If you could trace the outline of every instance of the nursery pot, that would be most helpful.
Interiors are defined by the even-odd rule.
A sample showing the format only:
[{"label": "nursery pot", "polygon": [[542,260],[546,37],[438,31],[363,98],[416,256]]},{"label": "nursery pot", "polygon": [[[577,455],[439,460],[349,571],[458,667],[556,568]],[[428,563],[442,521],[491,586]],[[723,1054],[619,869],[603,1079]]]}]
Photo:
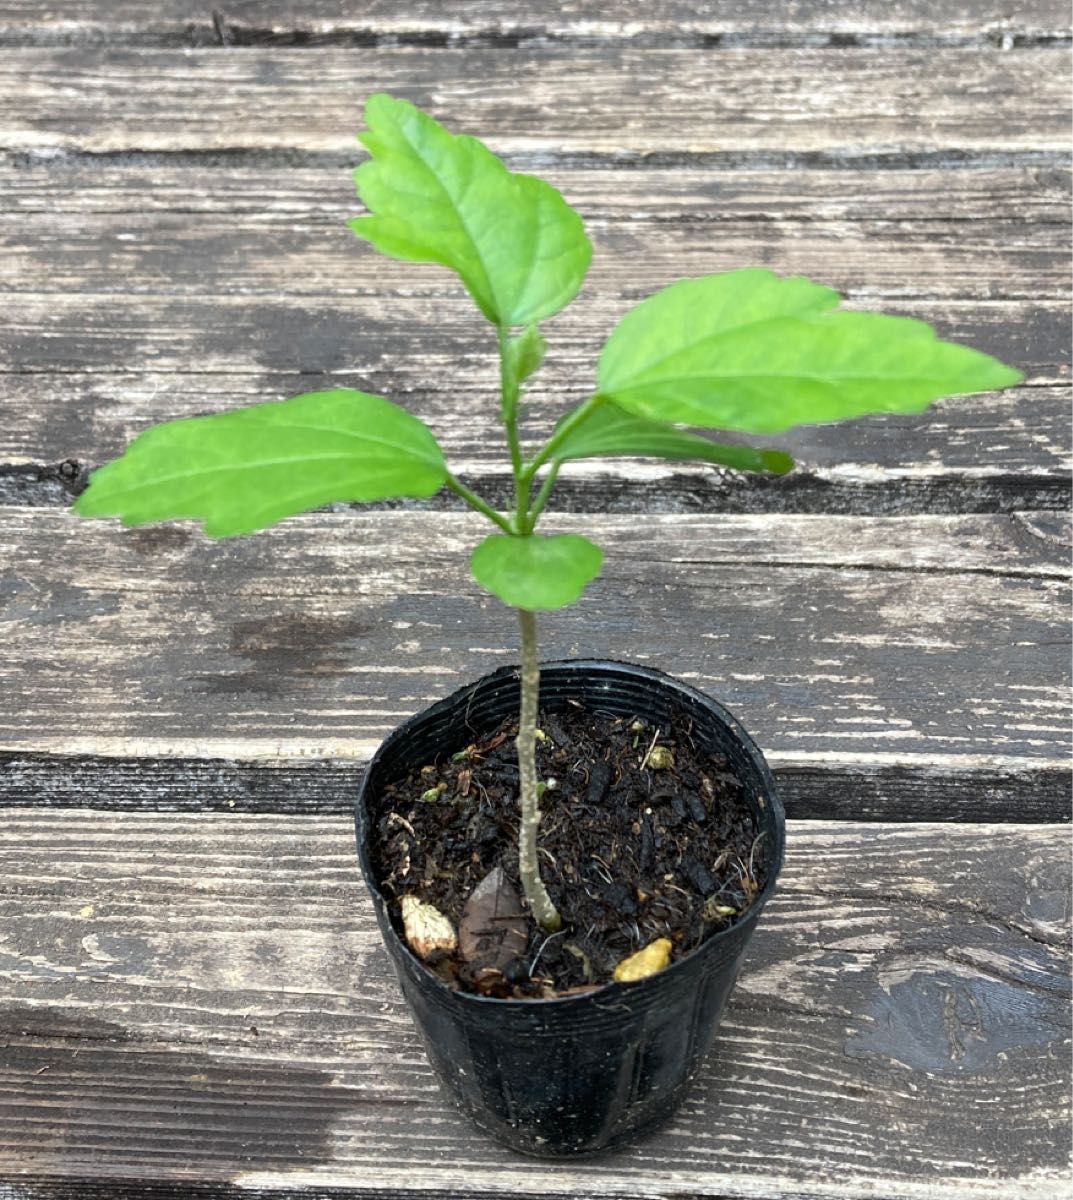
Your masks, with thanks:
[{"label": "nursery pot", "polygon": [[540,703],[544,711],[563,709],[571,698],[597,710],[658,724],[679,710],[691,717],[696,748],[726,756],[728,766],[740,779],[763,836],[757,848],[765,869],[765,885],[744,917],[659,973],[632,984],[611,983],[593,992],[549,1000],[494,999],[450,989],[409,950],[395,929],[371,867],[369,843],[372,818],[381,790],[422,766],[475,740],[518,712],[520,688],[517,668],[506,667],[465,687],[404,723],[383,742],[365,774],[356,805],[359,859],[373,899],[379,926],[432,1064],[448,1094],[479,1128],[515,1150],[547,1158],[598,1152],[626,1143],[666,1120],[677,1107],[710,1046],[749,939],[782,864],[785,832],[783,812],[768,765],[751,737],[726,709],[700,692],[652,669],[607,661],[577,660],[541,664]]}]

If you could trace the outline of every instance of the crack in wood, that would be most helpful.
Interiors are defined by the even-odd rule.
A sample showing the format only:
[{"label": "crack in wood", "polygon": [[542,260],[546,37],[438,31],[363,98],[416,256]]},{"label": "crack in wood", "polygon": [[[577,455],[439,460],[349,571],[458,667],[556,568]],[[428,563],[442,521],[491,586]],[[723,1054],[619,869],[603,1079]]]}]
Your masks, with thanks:
[{"label": "crack in wood", "polygon": [[1059,992],[1055,986],[1050,986],[1020,977],[993,967],[986,966],[973,957],[958,952],[957,947],[946,947],[944,951],[944,958],[965,967],[985,978],[1014,987],[1024,989],[1050,998],[1058,994],[1067,1004],[1071,1004],[1071,997],[1065,991]]},{"label": "crack in wood", "polygon": [[[993,170],[1035,168],[1060,171],[1068,169],[1068,154],[1050,150],[949,150],[856,152],[819,150],[813,151],[619,151],[609,152],[554,150],[503,153],[499,156],[514,171],[589,170],[711,170],[801,171],[812,170],[880,171],[915,170]],[[40,148],[0,149],[0,163],[13,170],[36,168],[51,164],[82,167],[167,168],[181,167],[337,170],[355,168],[363,158],[362,154],[294,148],[233,146],[208,149],[130,149],[116,150],[61,149],[45,144]]]},{"label": "crack in wood", "polygon": [[890,905],[903,905],[936,912],[961,914],[990,922],[1031,942],[1050,949],[1066,950],[1070,939],[1064,933],[1050,937],[1037,933],[980,905],[973,905],[960,901],[943,902],[918,896],[850,888],[826,889],[809,887],[797,888],[780,884],[781,891],[789,891],[796,895],[810,895],[838,900],[872,901]]},{"label": "crack in wood", "polygon": [[511,23],[460,30],[449,25],[387,29],[368,24],[342,22],[320,28],[293,24],[263,25],[228,17],[224,11],[213,9],[206,19],[166,28],[112,28],[84,24],[81,28],[15,25],[0,27],[0,48],[99,47],[138,49],[229,49],[235,47],[272,47],[315,50],[322,48],[520,51],[530,47],[557,46],[590,50],[624,44],[637,49],[692,50],[706,52],[745,50],[982,50],[993,49],[1005,53],[1028,50],[1069,48],[1071,40],[1068,30],[1004,26],[978,29],[886,30],[880,28],[792,30],[778,25],[737,30],[697,29],[671,27],[639,29],[630,21],[589,33],[582,24],[577,30]]}]

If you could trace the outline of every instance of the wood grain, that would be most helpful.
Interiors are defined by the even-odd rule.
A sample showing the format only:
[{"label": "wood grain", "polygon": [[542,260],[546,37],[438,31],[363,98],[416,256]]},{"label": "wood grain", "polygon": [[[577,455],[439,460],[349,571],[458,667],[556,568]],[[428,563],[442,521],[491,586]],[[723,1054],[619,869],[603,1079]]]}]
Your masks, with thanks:
[{"label": "wood grain", "polygon": [[337,48],[306,50],[252,47],[229,50],[23,49],[0,60],[0,95],[6,97],[0,127],[0,149],[104,153],[255,150],[351,153],[363,98],[383,89],[413,100],[450,125],[487,138],[496,151],[626,157],[795,151],[815,154],[1048,153],[1063,162],[1068,140],[1066,56],[1061,49],[987,50],[729,50],[715,54],[609,45],[595,53],[534,44],[523,51],[481,50],[371,49],[362,53],[359,73],[352,50]]},{"label": "wood grain", "polygon": [[[0,380],[6,419],[0,427],[0,461],[46,463],[73,457],[95,466],[120,452],[134,434],[161,420],[283,397],[326,386],[351,386],[390,396],[430,424],[457,470],[481,475],[503,472],[503,454],[487,423],[498,410],[494,353],[486,331],[444,279],[442,294],[371,296],[197,296],[21,293],[0,337]],[[1044,473],[1068,483],[1068,315],[1066,301],[924,301],[860,298],[856,304],[932,321],[944,337],[974,345],[1026,371],[1026,385],[1009,394],[953,399],[917,417],[866,418],[848,427],[804,427],[770,443],[783,445],[808,467],[829,469],[831,479],[875,481],[883,469],[931,475],[952,469],[965,474]],[[543,440],[563,411],[589,394],[600,346],[631,299],[594,296],[547,327],[554,351],[537,384],[524,436]]]},{"label": "wood grain", "polygon": [[[485,337],[447,274],[360,255],[341,218],[356,207],[346,169],[276,170],[221,163],[214,169],[70,162],[62,158],[8,173],[13,215],[1,231],[3,284],[19,294],[17,313],[0,340],[5,421],[0,437],[0,500],[51,504],[66,499],[49,464],[97,465],[154,421],[342,383],[400,398],[433,426],[458,470],[503,497],[508,487],[501,456],[477,421],[458,415],[495,411],[495,370]],[[1068,245],[1065,172],[1039,170],[796,170],[791,189],[782,170],[563,170],[548,173],[584,211],[599,247],[582,305],[551,327],[556,350],[542,378],[530,430],[539,438],[584,390],[603,338],[628,304],[681,274],[762,262],[778,270],[808,272],[844,288],[852,304],[909,313],[1028,369],[1031,386],[1009,395],[960,399],[918,419],[869,419],[846,429],[803,429],[782,440],[803,467],[788,481],[757,480],[680,467],[637,471],[606,463],[564,480],[558,503],[571,510],[780,511],[882,513],[1001,511],[1069,506],[1068,353],[1064,247]]]},{"label": "wood grain", "polygon": [[[1059,300],[1065,298],[1068,224],[1029,221],[1026,217],[986,220],[960,215],[902,221],[879,215],[856,221],[824,218],[822,201],[803,219],[713,213],[717,200],[709,201],[709,219],[678,213],[648,188],[648,208],[630,208],[628,192],[617,212],[604,216],[592,212],[566,189],[586,219],[596,250],[580,303],[642,296],[686,274],[702,275],[750,265],[814,277],[877,302],[886,297],[942,300]],[[356,241],[344,222],[363,210],[356,199],[342,196],[333,220],[259,210],[244,219],[232,211],[100,215],[15,212],[0,219],[0,287],[5,291],[142,295],[325,296],[458,295],[461,308],[464,290],[448,270],[382,258]],[[604,190],[615,187],[616,175],[603,180]],[[64,177],[58,173],[51,186],[60,187]]]},{"label": "wood grain", "polygon": [[[0,337],[0,1146],[0,1200],[386,1196],[826,1200],[1064,1200],[1069,1188],[1069,854],[1069,813],[1068,8],[1054,0],[755,0],[624,0],[620,3],[203,0],[0,1],[0,288],[9,299]],[[1027,370],[1012,394],[957,399],[915,419],[877,418],[783,438],[802,466],[782,481],[643,462],[579,463],[564,474],[551,527],[586,532],[608,549],[608,568],[579,608],[541,621],[546,656],[601,654],[658,664],[728,701],[767,749],[792,816],[788,865],[697,1092],[665,1134],[615,1158],[562,1166],[519,1161],[478,1138],[441,1101],[394,984],[357,872],[348,810],[368,754],[399,718],[514,655],[510,616],[470,581],[464,562],[484,527],[457,512],[343,510],[297,518],[255,539],[210,545],[187,525],[124,532],[62,512],[86,473],[151,422],[344,384],[392,395],[431,423],[465,478],[502,504],[509,484],[485,430],[496,402],[489,344],[446,274],[363,257],[347,231],[361,102],[376,89],[407,96],[559,186],[584,214],[599,251],[582,304],[548,328],[554,345],[529,428],[538,437],[586,390],[601,341],[623,310],[674,277],[756,263],[833,282],[858,306],[918,316]]]},{"label": "wood grain", "polygon": [[[741,716],[780,769],[797,770],[814,790],[808,811],[824,811],[822,771],[907,773],[941,807],[944,777],[956,776],[963,805],[972,772],[981,772],[981,802],[1004,819],[1017,818],[1016,796],[995,781],[1020,777],[1025,791],[1035,778],[1059,808],[1043,815],[1060,820],[1068,805],[1058,780],[1068,765],[1067,634],[1059,625],[1068,574],[1068,518],[1042,513],[1027,517],[896,518],[802,517],[558,517],[547,528],[583,530],[607,550],[606,570],[579,606],[541,620],[544,657],[602,656],[651,663],[710,691]],[[125,532],[50,509],[0,510],[0,635],[10,650],[0,668],[0,745],[8,754],[4,799],[17,802],[30,758],[150,759],[360,765],[401,718],[512,657],[514,630],[503,607],[475,587],[466,570],[467,553],[486,532],[480,518],[419,512],[324,514],[296,518],[254,538],[211,544],[185,525]],[[882,773],[863,798],[874,806],[885,788]]]},{"label": "wood grain", "polygon": [[358,7],[343,0],[230,0],[211,12],[198,0],[168,0],[148,6],[141,0],[77,0],[56,11],[29,0],[8,0],[0,5],[0,38],[10,44],[54,42],[228,44],[366,44],[391,40],[455,46],[475,42],[506,46],[537,38],[586,41],[618,39],[701,46],[748,44],[868,44],[893,39],[941,38],[944,44],[972,38],[1016,45],[1029,38],[1061,36],[1068,27],[1068,10],[1054,0],[1027,0],[1014,10],[1000,0],[856,0],[800,0],[790,7],[776,0],[755,0],[746,7],[723,0],[665,0],[656,7],[642,0],[625,0],[600,8],[574,0],[484,0],[460,2],[367,0]]},{"label": "wood grain", "polygon": [[[460,469],[505,490],[503,457],[478,420],[458,416],[495,412],[497,371],[486,332],[448,272],[391,262],[360,250],[342,221],[356,207],[349,172],[115,168],[58,165],[12,172],[13,214],[0,225],[0,281],[19,296],[18,314],[0,340],[7,421],[0,433],[0,461],[41,464],[70,458],[95,464],[119,452],[130,437],[151,422],[348,382],[402,399],[434,427]],[[597,258],[580,302],[549,327],[554,352],[534,394],[531,434],[544,438],[566,405],[581,396],[606,333],[630,303],[679,275],[761,262],[781,272],[806,272],[844,288],[852,305],[907,312],[1030,369],[1032,386],[1002,396],[961,398],[920,417],[868,419],[847,428],[801,429],[781,441],[803,464],[797,478],[780,482],[734,479],[681,467],[639,480],[604,467],[591,485],[575,475],[558,500],[578,510],[647,506],[665,510],[962,511],[1067,506],[1069,461],[1065,255],[1068,238],[1064,174],[1034,171],[795,172],[792,194],[783,171],[695,171],[558,171],[550,175],[584,211],[597,243]],[[55,495],[23,476],[0,487],[9,500],[41,503]]]},{"label": "wood grain", "polygon": [[[1032,167],[937,169],[927,167],[862,169],[849,166],[789,170],[692,166],[638,170],[563,166],[550,157],[539,172],[592,221],[652,223],[699,223],[715,228],[729,222],[871,222],[874,229],[882,222],[1021,222],[1020,235],[1030,236],[1041,223],[1069,228],[1069,169]],[[291,220],[333,226],[357,210],[353,180],[347,167],[292,166],[286,172],[237,161],[213,170],[160,161],[88,162],[62,156],[42,161],[29,158],[4,175],[6,221],[15,215],[80,216],[136,215],[232,217],[239,229],[255,221],[271,227]],[[521,157],[508,156],[508,162],[524,170]]]},{"label": "wood grain", "polygon": [[427,1187],[452,1195],[723,1197],[729,1195],[1060,1200],[1068,1177],[1068,862],[1066,830],[1046,827],[790,825],[785,873],[757,934],[710,1061],[680,1115],[662,1135],[597,1162],[559,1165],[515,1158],[476,1136],[441,1101],[398,993],[356,870],[351,822],[332,818],[174,817],[12,811],[0,829],[0,1039],[0,1168],[15,1184],[32,1187],[38,1177],[89,1181],[151,1179],[160,1187],[226,1182],[270,1192],[303,1186],[377,1196]]},{"label": "wood grain", "polygon": [[[591,221],[701,225],[713,230],[738,222],[768,223],[821,222],[859,222],[880,233],[884,222],[972,222],[975,228],[961,228],[968,237],[1001,223],[1021,222],[1020,237],[1038,236],[1040,224],[1069,227],[1069,168],[1003,167],[858,169],[849,164],[829,168],[759,169],[740,166],[728,170],[700,165],[638,170],[561,165],[549,156],[539,172]],[[90,162],[62,157],[40,160],[27,159],[4,175],[5,219],[36,214],[57,219],[48,236],[77,233],[77,225],[63,217],[158,216],[163,219],[202,215],[217,223],[230,218],[240,230],[256,223],[272,229],[290,221],[335,227],[356,209],[355,188],[348,168],[292,165],[287,171],[237,161],[212,170],[160,161],[147,166],[135,160],[118,164],[107,158]],[[524,169],[518,156],[507,156],[516,168]]]}]

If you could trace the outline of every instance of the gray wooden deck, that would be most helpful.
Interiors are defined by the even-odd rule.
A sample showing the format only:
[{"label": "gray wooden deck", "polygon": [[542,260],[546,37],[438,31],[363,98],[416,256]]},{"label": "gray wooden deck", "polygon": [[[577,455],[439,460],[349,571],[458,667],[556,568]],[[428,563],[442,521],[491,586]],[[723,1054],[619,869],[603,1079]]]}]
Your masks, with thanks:
[{"label": "gray wooden deck", "polygon": [[[395,3],[96,0],[0,3],[0,679],[0,1200],[162,1197],[692,1197],[1060,1200],[1070,1191],[1068,7],[1049,0],[831,0]],[[917,316],[1024,369],[1018,390],[948,402],[917,419],[883,418],[785,436],[800,466],[783,480],[750,480],[695,466],[605,461],[564,470],[553,525],[588,533],[609,551],[606,570],[579,607],[543,620],[545,656],[606,655],[655,664],[712,692],[743,718],[769,753],[791,816],[787,865],[697,1091],[668,1130],[628,1151],[572,1165],[524,1161],[480,1138],[442,1103],[399,996],[358,876],[348,812],[363,762],[400,718],[514,655],[512,623],[467,577],[464,557],[478,526],[448,501],[301,516],[251,540],[211,545],[188,527],[123,532],[65,511],[80,478],[153,421],[307,391],[328,380],[396,397],[431,424],[461,474],[494,498],[506,490],[503,456],[485,433],[494,398],[493,348],[446,273],[373,258],[347,231],[361,103],[377,89],[401,93],[555,183],[584,214],[597,252],[582,299],[547,328],[553,347],[530,428],[542,435],[584,387],[603,336],[628,305],[676,277],[753,264],[822,278],[863,307]]]}]

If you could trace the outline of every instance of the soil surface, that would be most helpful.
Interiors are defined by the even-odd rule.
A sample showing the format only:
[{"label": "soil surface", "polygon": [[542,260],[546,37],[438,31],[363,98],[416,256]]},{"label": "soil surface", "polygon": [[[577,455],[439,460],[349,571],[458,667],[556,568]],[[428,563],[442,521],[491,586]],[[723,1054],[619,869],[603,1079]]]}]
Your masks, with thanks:
[{"label": "soil surface", "polygon": [[690,719],[679,713],[664,727],[590,711],[573,701],[568,709],[541,714],[537,753],[538,777],[545,782],[539,838],[542,877],[563,919],[563,929],[550,937],[529,917],[518,878],[516,722],[507,722],[474,744],[462,746],[386,790],[372,824],[372,861],[395,924],[403,937],[402,897],[411,897],[437,909],[460,935],[458,948],[426,952],[425,959],[451,987],[501,997],[547,998],[604,985],[621,961],[660,938],[670,939],[672,962],[741,917],[765,883],[757,822],[723,756],[706,754],[695,747]]}]

